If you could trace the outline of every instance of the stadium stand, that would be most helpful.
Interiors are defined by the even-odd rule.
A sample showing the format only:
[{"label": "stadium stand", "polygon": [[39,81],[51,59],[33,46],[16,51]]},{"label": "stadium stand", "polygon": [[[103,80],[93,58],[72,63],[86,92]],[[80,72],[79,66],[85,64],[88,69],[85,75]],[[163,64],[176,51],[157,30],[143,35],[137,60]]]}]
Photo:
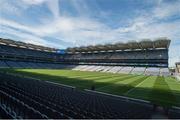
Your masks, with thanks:
[{"label": "stadium stand", "polygon": [[109,69],[109,72],[116,73],[122,69],[124,67],[118,66],[113,67],[110,71]]},{"label": "stadium stand", "polygon": [[131,73],[134,74],[144,74],[144,73],[146,70],[146,68],[144,67],[135,67],[132,71]]},{"label": "stadium stand", "polygon": [[[155,41],[150,41],[145,40],[140,42],[131,42],[124,44],[125,43],[120,43],[109,45],[104,45],[90,46],[84,47],[68,48],[67,51],[68,55],[64,58],[70,61],[72,60],[78,62],[84,62],[88,63],[88,62],[92,64],[95,63],[107,64],[112,63],[119,65],[124,65],[128,66],[132,65],[141,66],[141,65],[149,67],[149,66],[160,67],[160,66],[167,67],[168,65],[168,60],[167,62],[168,56],[168,49],[170,42],[168,39],[162,38],[164,39],[159,39]],[[73,59],[69,56],[73,55]]]},{"label": "stadium stand", "polygon": [[[74,90],[70,88],[60,86],[41,81],[30,79],[12,76],[12,75],[5,76],[1,74],[1,78],[2,78],[0,86],[0,105],[10,118],[68,118],[150,118],[152,111],[152,105],[143,105],[133,102],[129,101],[127,102],[122,100],[104,96],[100,95],[96,95],[80,91]],[[136,109],[137,107],[138,105],[138,109]],[[146,110],[146,112],[142,111]]]},{"label": "stadium stand", "polygon": [[108,72],[112,67],[113,66],[109,66],[105,67],[102,71],[103,72]]},{"label": "stadium stand", "polygon": [[104,66],[98,66],[96,68],[98,69],[94,70],[98,72],[103,70]]},{"label": "stadium stand", "polygon": [[151,68],[147,68],[145,74],[148,75],[157,75],[155,76],[160,75],[160,68],[152,67]]},{"label": "stadium stand", "polygon": [[133,69],[133,67],[124,67],[117,73],[124,73],[129,74]]},{"label": "stadium stand", "polygon": [[161,68],[160,71],[160,75],[163,76],[169,76],[170,75],[169,70],[168,68]]},{"label": "stadium stand", "polygon": [[149,68],[143,67],[132,67],[116,66],[103,66],[87,65],[89,66],[85,65],[79,65],[72,69],[73,70],[88,71],[108,72],[109,73],[116,73],[131,74],[137,74],[141,75],[143,74],[150,75],[154,75],[169,76],[170,75],[169,70],[168,68],[164,68],[152,67],[147,67]]},{"label": "stadium stand", "polygon": [[158,75],[165,75],[165,76],[169,75],[168,70],[168,50],[170,42],[167,38],[161,38],[154,41],[149,40],[145,40],[138,42],[119,43],[108,45],[99,45],[82,47],[68,48],[64,50],[64,54],[59,53],[57,49],[40,46],[25,43],[11,40],[5,39],[0,38],[0,67],[20,68],[44,68],[59,69],[64,68],[76,70],[87,71],[112,72],[110,73],[123,73],[130,74],[128,73],[137,74]]}]

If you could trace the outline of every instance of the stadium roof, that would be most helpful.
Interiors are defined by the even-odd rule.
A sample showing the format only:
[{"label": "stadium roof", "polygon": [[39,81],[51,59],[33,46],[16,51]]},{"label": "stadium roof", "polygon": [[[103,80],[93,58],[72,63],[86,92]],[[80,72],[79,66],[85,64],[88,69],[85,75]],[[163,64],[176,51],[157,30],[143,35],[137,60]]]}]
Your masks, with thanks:
[{"label": "stadium roof", "polygon": [[42,51],[51,52],[56,52],[57,50],[57,49],[46,47],[38,45],[30,44],[31,43],[26,43],[18,41],[12,41],[14,40],[0,38],[0,44],[7,45],[8,46],[12,46],[21,48],[25,48],[29,49]]},{"label": "stadium roof", "polygon": [[[140,41],[141,42],[131,41],[127,43],[120,43],[112,44],[100,45],[96,45],[92,46],[92,45],[88,46],[76,47],[72,48],[68,48],[64,51],[67,53],[86,52],[84,53],[89,52],[108,51],[114,51],[123,50],[121,51],[128,50],[146,49],[158,49],[163,48],[168,49],[170,44],[170,40],[166,38],[160,38],[153,41],[149,39],[145,39]],[[36,50],[50,52],[56,52],[59,50],[57,49],[48,47],[26,43],[18,41],[12,41],[14,40],[0,38],[0,44],[22,48],[24,48]]]},{"label": "stadium roof", "polygon": [[170,44],[170,40],[166,38],[159,38],[153,41],[149,39],[145,39],[140,41],[140,42],[133,41],[126,43],[121,43],[111,44],[103,45],[99,45],[91,46],[93,45],[87,46],[77,47],[71,48],[67,48],[66,52],[72,53],[77,52],[86,52],[103,51],[107,51],[111,50],[113,51],[124,50],[122,51],[126,50],[130,50],[145,49],[162,49],[160,48],[168,49]]}]

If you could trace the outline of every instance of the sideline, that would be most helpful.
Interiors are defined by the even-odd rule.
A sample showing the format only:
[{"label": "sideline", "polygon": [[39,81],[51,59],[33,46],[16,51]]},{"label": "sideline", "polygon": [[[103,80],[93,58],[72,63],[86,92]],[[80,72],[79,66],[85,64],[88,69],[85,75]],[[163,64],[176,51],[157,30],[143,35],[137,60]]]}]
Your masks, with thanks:
[{"label": "sideline", "polygon": [[108,96],[110,96],[118,98],[122,98],[128,101],[129,100],[136,101],[148,104],[151,104],[151,102],[149,101],[139,99],[133,98],[128,97],[124,96],[115,95],[107,93],[96,91],[91,90],[87,89],[85,89],[85,91],[93,93],[100,94]]},{"label": "sideline", "polygon": [[45,81],[45,82],[50,83],[56,85],[58,85],[71,88],[75,89],[76,87],[68,85],[58,83],[49,81]]}]

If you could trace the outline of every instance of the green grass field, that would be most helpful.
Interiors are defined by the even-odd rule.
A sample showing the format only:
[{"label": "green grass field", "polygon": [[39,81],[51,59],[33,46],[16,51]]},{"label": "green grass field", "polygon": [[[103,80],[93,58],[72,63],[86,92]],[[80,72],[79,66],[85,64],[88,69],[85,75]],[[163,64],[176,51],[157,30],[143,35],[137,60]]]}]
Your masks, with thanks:
[{"label": "green grass field", "polygon": [[176,106],[180,106],[180,82],[175,79],[171,77],[149,76],[140,75],[120,74],[105,73],[97,72],[86,72],[82,71],[64,70],[39,69],[1,69],[2,72],[2,70],[14,73],[32,77],[37,78],[42,80],[55,82],[67,85],[75,86],[77,88],[82,90],[85,89],[90,89],[93,84],[95,86],[95,90],[98,91],[117,95],[121,95],[140,99],[148,100],[154,103],[156,103],[165,106],[170,106],[174,105]]}]

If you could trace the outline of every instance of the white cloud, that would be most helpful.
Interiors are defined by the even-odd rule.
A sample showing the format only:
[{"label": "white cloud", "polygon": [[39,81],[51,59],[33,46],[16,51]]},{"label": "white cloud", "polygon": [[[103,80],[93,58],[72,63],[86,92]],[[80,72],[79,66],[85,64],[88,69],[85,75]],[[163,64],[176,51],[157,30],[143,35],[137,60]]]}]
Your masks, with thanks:
[{"label": "white cloud", "polygon": [[44,3],[46,4],[53,15],[55,20],[56,19],[59,17],[60,12],[58,11],[60,11],[59,4],[59,0],[21,0],[26,4],[31,6],[34,5],[40,5]]},{"label": "white cloud", "polygon": [[60,14],[59,1],[60,0],[50,0],[46,1],[46,3],[49,9],[52,13],[54,17],[54,19],[57,19],[58,18]]},{"label": "white cloud", "polygon": [[[126,40],[132,40],[136,39],[138,40],[143,38],[147,38],[168,37],[174,41],[180,39],[180,21],[168,22],[164,22],[158,21],[177,14],[180,13],[180,9],[179,3],[175,4],[176,3],[170,4],[160,4],[155,8],[151,11],[147,13],[146,12],[138,16],[132,20],[126,20],[131,22],[129,24],[127,27],[121,27],[113,28],[109,27],[106,23],[98,21],[97,19],[90,18],[87,14],[91,14],[87,4],[82,0],[78,2],[72,1],[73,6],[74,6],[81,16],[79,17],[67,17],[60,15],[60,7],[57,0],[22,0],[28,5],[40,5],[44,3],[48,8],[51,12],[53,16],[53,20],[50,21],[46,20],[45,24],[40,24],[36,26],[30,26],[18,23],[11,20],[3,19],[5,18],[0,18],[0,25],[6,26],[7,28],[11,28],[21,30],[19,31],[11,31],[8,29],[3,29],[2,32],[9,33],[17,36],[21,38],[21,40],[25,40],[32,43],[41,44],[49,46],[56,46],[63,47],[59,44],[56,44],[46,41],[41,38],[46,37],[51,37],[57,39],[62,39],[66,42],[70,42],[77,46],[87,45],[94,44],[92,45],[106,43],[123,42]],[[170,57],[170,64],[172,65],[177,58],[173,57]],[[177,50],[180,46],[173,49]],[[169,55],[172,56],[172,53]]]},{"label": "white cloud", "polygon": [[170,56],[169,57],[169,65],[174,67],[176,62],[180,62],[180,51],[179,53],[180,47],[180,43],[179,45],[177,44],[172,46],[171,44],[169,51]]},{"label": "white cloud", "polygon": [[70,2],[76,10],[81,16],[86,16],[86,17],[90,15],[90,13],[91,13],[89,8],[86,2],[86,0],[71,0],[71,2]]},{"label": "white cloud", "polygon": [[24,42],[38,45],[49,46],[58,48],[61,47],[63,48],[64,47],[60,45],[62,44],[58,44],[57,42],[55,43],[51,41],[47,41],[43,39],[42,38],[35,35],[33,35],[25,33],[15,30],[5,27],[0,27],[1,28],[2,28],[5,30],[0,32],[5,35],[6,35],[6,33],[11,35],[16,36],[20,39],[17,40]]},{"label": "white cloud", "polygon": [[[13,29],[17,29],[23,31],[33,33],[39,35],[41,35],[41,31],[40,33],[39,30],[38,30],[34,27],[32,27],[18,23],[10,20],[4,19],[1,18],[0,21],[0,25],[1,25],[13,28]],[[3,29],[2,31],[4,31]]]},{"label": "white cloud", "polygon": [[156,17],[160,19],[166,18],[170,17],[174,15],[180,14],[180,2],[178,1],[176,2],[172,2],[171,4],[169,3],[163,3],[157,6],[153,11],[154,17]]},{"label": "white cloud", "polygon": [[14,15],[19,16],[20,16],[22,12],[21,11],[19,7],[13,4],[13,1],[1,0],[0,1],[0,6],[1,4],[0,9],[0,16],[5,13],[6,14]]},{"label": "white cloud", "polygon": [[[20,41],[24,41],[28,43],[32,43],[40,45],[45,45],[44,40],[40,38],[35,36],[36,35],[32,35],[20,32],[21,31],[14,30],[10,28],[0,26],[2,27],[0,28],[4,30],[0,32],[3,34],[7,34],[6,33],[19,37],[17,38],[20,38]],[[19,35],[20,34],[22,35]]]},{"label": "white cloud", "polygon": [[25,3],[31,5],[38,5],[43,3],[47,1],[48,0],[21,0]]}]

